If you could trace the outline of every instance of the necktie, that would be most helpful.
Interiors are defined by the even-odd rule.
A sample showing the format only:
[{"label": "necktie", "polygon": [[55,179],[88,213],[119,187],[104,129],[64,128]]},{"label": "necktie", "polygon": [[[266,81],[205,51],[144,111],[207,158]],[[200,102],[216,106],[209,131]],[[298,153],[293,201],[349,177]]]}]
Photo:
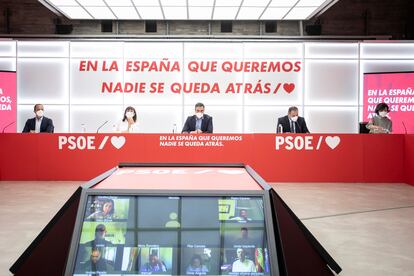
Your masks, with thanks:
[{"label": "necktie", "polygon": [[291,121],[291,131],[292,133],[296,133],[294,123],[295,122]]}]

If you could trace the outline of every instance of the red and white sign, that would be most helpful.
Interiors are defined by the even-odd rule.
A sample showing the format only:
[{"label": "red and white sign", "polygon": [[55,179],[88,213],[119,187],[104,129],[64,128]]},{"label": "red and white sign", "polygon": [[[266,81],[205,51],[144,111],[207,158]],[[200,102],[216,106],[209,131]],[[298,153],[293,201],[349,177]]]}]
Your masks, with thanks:
[{"label": "red and white sign", "polygon": [[[121,162],[147,163],[243,163],[252,166],[266,181],[273,182],[393,182],[400,183],[405,182],[406,177],[414,171],[404,168],[412,168],[411,152],[405,152],[409,147],[405,144],[407,135],[391,135],[321,134],[303,135],[275,134],[209,135],[134,134],[114,135],[101,134],[89,135],[70,134],[66,135],[58,134],[39,135],[33,134],[2,134],[0,138],[0,180],[88,180],[115,166]],[[201,178],[209,179],[208,173],[197,175]],[[149,173],[148,171],[125,171],[129,173]],[[381,169],[378,171],[378,163],[381,159]],[[21,162],[21,160],[30,160],[30,162]],[[153,173],[168,173],[158,171]]]},{"label": "red and white sign", "polygon": [[16,72],[12,72],[0,71],[0,132],[12,133],[16,133]]},{"label": "red and white sign", "polygon": [[389,116],[393,123],[393,133],[414,133],[414,72],[402,72],[398,73],[380,73],[364,74],[363,107],[363,120],[368,121],[373,115],[377,104],[383,102],[389,105],[390,111]]}]

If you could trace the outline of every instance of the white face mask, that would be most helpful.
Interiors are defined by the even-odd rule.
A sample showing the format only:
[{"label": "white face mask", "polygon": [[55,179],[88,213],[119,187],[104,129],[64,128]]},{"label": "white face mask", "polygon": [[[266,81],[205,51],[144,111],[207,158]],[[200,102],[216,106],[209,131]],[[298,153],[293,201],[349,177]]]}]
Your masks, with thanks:
[{"label": "white face mask", "polygon": [[126,112],[126,117],[129,118],[133,118],[135,114],[135,113],[131,111],[127,111],[129,112]]},{"label": "white face mask", "polygon": [[296,122],[298,120],[298,116],[295,116],[290,118],[293,122]]},{"label": "white face mask", "polygon": [[40,110],[36,111],[36,115],[39,117],[42,117],[44,113],[44,111],[43,110]]},{"label": "white face mask", "polygon": [[203,113],[199,112],[194,114],[197,115],[195,116],[199,119],[201,119],[203,117]]},{"label": "white face mask", "polygon": [[386,117],[388,113],[387,111],[382,111],[378,113],[380,114],[379,115],[382,117]]}]

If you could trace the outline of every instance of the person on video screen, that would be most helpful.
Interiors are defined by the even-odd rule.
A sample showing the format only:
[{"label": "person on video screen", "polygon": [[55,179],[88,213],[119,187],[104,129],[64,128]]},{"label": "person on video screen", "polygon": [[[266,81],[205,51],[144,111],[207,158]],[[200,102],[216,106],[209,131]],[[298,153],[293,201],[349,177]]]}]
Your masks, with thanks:
[{"label": "person on video screen", "polygon": [[97,220],[108,219],[112,219],[114,214],[115,209],[114,206],[114,201],[110,198],[100,198],[96,204],[96,205],[100,206],[99,210],[96,211],[90,215],[85,219],[89,220]]},{"label": "person on video screen", "polygon": [[205,274],[210,271],[208,269],[205,265],[203,265],[201,256],[199,255],[194,255],[191,260],[191,262],[189,266],[187,267],[186,272],[187,275],[196,275]]},{"label": "person on video screen", "polygon": [[112,242],[105,240],[106,232],[107,234],[106,228],[104,224],[100,224],[96,226],[95,231],[95,239],[86,243],[85,242],[85,247],[90,247],[94,248],[99,247],[107,247],[114,246]]},{"label": "person on video screen", "polygon": [[106,259],[102,258],[101,253],[98,248],[92,248],[92,251],[89,260],[85,262],[84,267],[84,271],[86,272],[104,272],[113,271],[113,266],[112,266],[108,263]]},{"label": "person on video screen", "polygon": [[246,258],[246,254],[244,249],[242,248],[238,248],[237,251],[237,259],[232,265],[232,272],[256,272],[256,267],[253,261]]},{"label": "person on video screen", "polygon": [[246,227],[242,227],[240,230],[240,237],[234,240],[233,244],[238,247],[251,246],[256,246],[256,241],[253,239],[249,237],[249,233],[247,228]]},{"label": "person on video screen", "polygon": [[239,212],[239,216],[233,217],[229,219],[232,220],[244,222],[251,221],[252,219],[248,217],[248,213],[246,209],[241,209]]},{"label": "person on video screen", "polygon": [[141,271],[142,272],[166,272],[167,270],[165,263],[163,261],[159,260],[158,256],[155,254],[151,254],[149,257],[149,262],[146,263],[142,266]]}]

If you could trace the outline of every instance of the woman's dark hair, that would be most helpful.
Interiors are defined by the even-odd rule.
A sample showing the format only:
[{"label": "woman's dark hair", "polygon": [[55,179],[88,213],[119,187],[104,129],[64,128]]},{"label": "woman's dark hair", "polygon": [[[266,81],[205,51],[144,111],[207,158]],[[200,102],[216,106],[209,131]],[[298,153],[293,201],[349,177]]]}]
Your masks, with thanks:
[{"label": "woman's dark hair", "polygon": [[126,115],[126,112],[131,111],[135,112],[134,113],[133,119],[135,123],[136,122],[137,116],[135,108],[131,107],[133,106],[129,106],[125,109],[123,119],[122,118],[123,123],[127,118]]},{"label": "woman's dark hair", "polygon": [[104,197],[105,198],[99,198],[100,204],[102,204],[101,207],[101,211],[103,211],[103,207],[105,204],[106,203],[110,203],[112,204],[112,208],[109,213],[108,215],[113,215],[113,214],[115,210],[115,205],[113,199]]},{"label": "woman's dark hair", "polygon": [[378,116],[379,114],[379,112],[382,111],[387,110],[385,111],[389,112],[389,106],[385,103],[380,103],[376,106],[375,111],[375,112]]}]

